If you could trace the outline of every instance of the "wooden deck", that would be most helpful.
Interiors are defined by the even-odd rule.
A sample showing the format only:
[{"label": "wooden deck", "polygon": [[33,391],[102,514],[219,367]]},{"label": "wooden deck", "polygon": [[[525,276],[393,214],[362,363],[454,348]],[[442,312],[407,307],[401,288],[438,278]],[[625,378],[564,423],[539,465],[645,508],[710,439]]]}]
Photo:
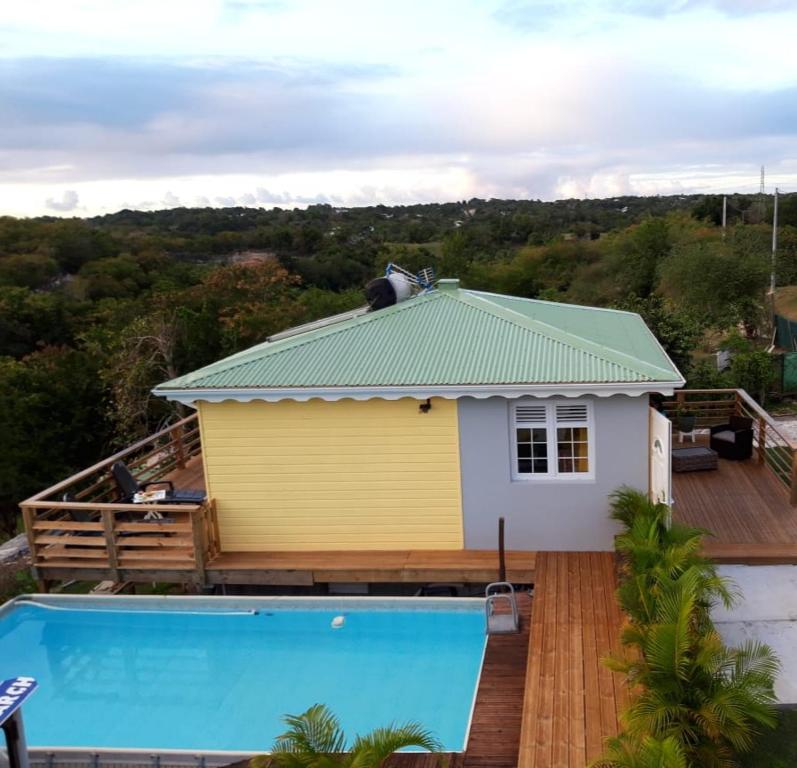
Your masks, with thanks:
[{"label": "wooden deck", "polygon": [[177,468],[168,473],[164,478],[172,481],[176,489],[197,489],[206,490],[203,463],[201,454],[190,458],[182,468]]},{"label": "wooden deck", "polygon": [[[488,550],[389,550],[380,551],[222,552],[208,562],[206,570],[207,582],[211,584],[244,584],[309,586],[327,583],[424,583],[436,582],[465,583],[486,583],[498,580],[499,565],[497,552]],[[533,582],[536,556],[534,552],[511,551],[506,553],[507,578],[514,583],[529,584]]]},{"label": "wooden deck", "polygon": [[601,662],[602,658],[619,649],[619,635],[623,619],[613,594],[616,587],[613,555],[609,553],[558,553],[540,552],[537,558],[532,618],[519,749],[518,768],[582,768],[601,754],[604,738],[617,734],[619,714],[627,704],[627,690],[622,677],[609,671]]},{"label": "wooden deck", "polygon": [[[691,525],[709,530],[712,535],[705,543],[704,552],[719,562],[732,563],[797,563],[797,508],[790,504],[788,491],[769,467],[759,462],[755,456],[742,462],[720,459],[718,470],[673,473],[673,519]],[[698,445],[707,443],[704,438]]]},{"label": "wooden deck", "polygon": [[[334,583],[488,583],[498,579],[499,567],[497,551],[491,550],[388,550],[390,551],[221,552],[208,561],[206,568],[206,583],[213,584],[300,586]],[[507,578],[513,583],[528,584],[533,583],[536,552],[511,551],[506,553]],[[168,476],[178,488],[205,488],[201,454],[189,460],[184,468],[175,470]]]},{"label": "wooden deck", "polygon": [[464,768],[516,768],[520,735],[531,621],[532,601],[528,594],[518,594],[518,605],[521,618],[521,633],[512,635],[496,635],[489,637],[473,714],[470,734],[464,759]]}]

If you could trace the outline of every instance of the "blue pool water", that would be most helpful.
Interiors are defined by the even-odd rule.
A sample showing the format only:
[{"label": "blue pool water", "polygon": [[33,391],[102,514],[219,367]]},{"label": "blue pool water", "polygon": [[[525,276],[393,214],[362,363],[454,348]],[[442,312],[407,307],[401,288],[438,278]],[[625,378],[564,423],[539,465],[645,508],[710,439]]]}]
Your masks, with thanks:
[{"label": "blue pool water", "polygon": [[[226,613],[181,606],[162,611],[106,602],[101,609],[50,607],[20,603],[0,615],[0,679],[21,675],[36,677],[40,687],[24,707],[28,743],[35,746],[267,751],[283,729],[282,714],[299,714],[315,703],[325,703],[339,716],[349,737],[389,723],[416,720],[434,732],[448,751],[463,749],[484,647],[483,604],[435,601],[434,609],[418,608],[401,601],[380,601],[375,608],[360,602],[327,601],[304,604],[299,602],[251,605],[258,613]],[[337,615],[345,616],[345,626],[335,630],[330,625]]]}]

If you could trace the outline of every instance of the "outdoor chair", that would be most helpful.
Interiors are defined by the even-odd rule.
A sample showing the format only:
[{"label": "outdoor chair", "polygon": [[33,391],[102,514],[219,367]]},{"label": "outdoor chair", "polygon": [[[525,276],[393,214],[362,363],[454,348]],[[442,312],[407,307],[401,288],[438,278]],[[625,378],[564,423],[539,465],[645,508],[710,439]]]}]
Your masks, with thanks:
[{"label": "outdoor chair", "polygon": [[121,496],[120,503],[133,503],[135,495],[146,490],[152,486],[160,485],[165,486],[165,496],[161,502],[167,504],[198,504],[204,501],[206,497],[205,491],[196,489],[175,489],[172,480],[158,480],[139,483],[124,462],[118,461],[111,466],[111,473],[120,491]]},{"label": "outdoor chair", "polygon": [[[81,523],[90,523],[97,522],[98,518],[95,512],[80,508],[72,508],[65,511],[71,521]],[[65,492],[62,496],[61,501],[68,503],[78,503],[76,497],[70,492]],[[99,532],[83,532],[78,535],[93,535]]]},{"label": "outdoor chair", "polygon": [[724,424],[712,426],[710,430],[710,448],[716,452],[721,458],[732,460],[746,460],[752,456],[753,448],[753,421],[749,418],[737,416],[731,416],[728,424]]}]

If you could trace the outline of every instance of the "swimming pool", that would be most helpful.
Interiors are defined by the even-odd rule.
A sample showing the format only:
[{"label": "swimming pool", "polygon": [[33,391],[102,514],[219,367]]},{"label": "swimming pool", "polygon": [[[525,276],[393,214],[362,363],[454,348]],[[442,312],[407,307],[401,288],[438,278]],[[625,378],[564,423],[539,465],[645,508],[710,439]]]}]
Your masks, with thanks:
[{"label": "swimming pool", "polygon": [[40,687],[24,708],[28,743],[34,747],[146,748],[150,749],[267,751],[284,728],[281,715],[301,713],[314,703],[327,704],[339,717],[349,737],[389,723],[416,720],[435,733],[448,752],[464,749],[485,646],[483,600],[458,599],[292,598],[180,598],[37,596],[15,599],[0,611],[0,679],[21,675],[36,677]]}]

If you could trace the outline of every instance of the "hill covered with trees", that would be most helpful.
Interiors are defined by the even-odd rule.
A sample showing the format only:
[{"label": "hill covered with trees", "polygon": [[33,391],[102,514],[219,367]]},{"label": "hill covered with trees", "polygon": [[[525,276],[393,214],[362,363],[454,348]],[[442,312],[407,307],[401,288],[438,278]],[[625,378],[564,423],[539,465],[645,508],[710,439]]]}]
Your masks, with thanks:
[{"label": "hill covered with trees", "polygon": [[[413,270],[431,266],[439,277],[459,277],[465,286],[528,297],[627,308],[642,313],[680,367],[698,383],[715,384],[716,374],[699,362],[701,349],[739,327],[752,340],[768,325],[765,294],[770,268],[771,213],[758,197],[729,196],[729,225],[723,238],[720,197],[676,196],[557,201],[472,200],[443,204],[345,209],[320,205],[301,210],[235,208],[175,209],[153,212],[126,211],[90,219],[0,219],[0,397],[5,406],[0,413],[0,521],[8,534],[15,528],[17,501],[174,418],[173,406],[151,396],[150,389],[159,382],[249,346],[282,329],[364,304],[362,287],[391,261]],[[778,284],[797,284],[797,195],[781,197]]]}]

